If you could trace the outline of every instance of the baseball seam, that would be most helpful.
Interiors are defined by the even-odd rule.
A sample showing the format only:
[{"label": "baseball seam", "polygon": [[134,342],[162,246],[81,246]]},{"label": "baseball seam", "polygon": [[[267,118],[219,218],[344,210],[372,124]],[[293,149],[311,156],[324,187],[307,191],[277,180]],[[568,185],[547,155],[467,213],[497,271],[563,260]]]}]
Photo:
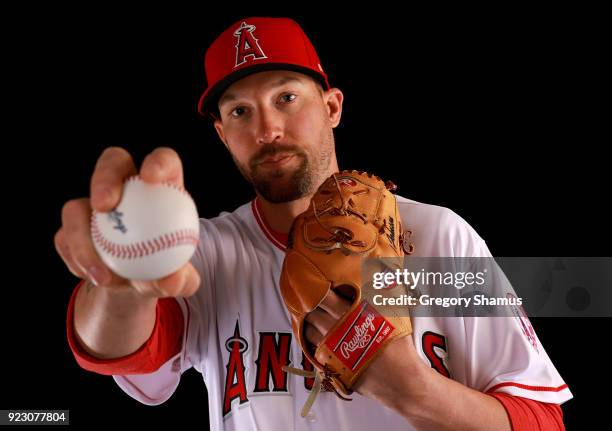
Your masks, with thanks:
[{"label": "baseball seam", "polygon": [[92,236],[97,245],[99,245],[104,252],[116,258],[130,260],[149,256],[164,250],[183,245],[192,245],[197,246],[199,239],[197,231],[190,229],[184,229],[158,236],[158,237],[144,241],[128,244],[118,244],[105,238],[100,231],[94,213],[92,216]]},{"label": "baseball seam", "polygon": [[[144,241],[127,244],[118,244],[107,239],[100,230],[98,225],[96,215],[99,213],[93,210],[91,218],[91,225],[92,237],[95,243],[106,253],[118,259],[128,259],[126,260],[141,258],[175,247],[183,245],[192,245],[197,246],[199,239],[199,231],[191,229],[183,229],[161,235],[157,237]],[[174,184],[164,182],[160,185],[171,188],[192,199],[190,194],[183,188]],[[124,184],[131,181],[143,181],[138,174],[125,179]]]}]

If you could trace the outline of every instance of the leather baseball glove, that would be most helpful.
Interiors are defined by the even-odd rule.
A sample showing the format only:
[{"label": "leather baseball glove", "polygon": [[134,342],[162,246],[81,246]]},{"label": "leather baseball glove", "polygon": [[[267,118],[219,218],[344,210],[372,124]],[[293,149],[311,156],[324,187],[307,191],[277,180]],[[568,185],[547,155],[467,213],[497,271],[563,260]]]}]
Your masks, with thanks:
[{"label": "leather baseball glove", "polygon": [[[371,258],[382,258],[386,270],[402,269],[404,255],[412,253],[413,247],[408,241],[411,231],[403,232],[395,197],[391,192],[397,188],[390,182],[384,183],[380,178],[364,172],[343,171],[333,175],[323,183],[313,197],[309,208],[295,219],[289,237],[289,243],[280,278],[281,293],[292,316],[293,331],[305,354],[316,369],[314,373],[285,366],[286,371],[315,379],[315,385],[302,412],[305,417],[320,389],[333,391],[342,398],[352,393],[353,386],[369,365],[393,339],[411,334],[412,330],[410,319],[405,312],[400,316],[393,307],[375,306],[369,295],[364,295],[364,287],[372,280],[363,278],[363,265]],[[305,335],[305,317],[323,301],[330,289],[350,302],[350,309],[324,337],[318,346],[310,344]],[[395,296],[406,292],[393,288]]]}]

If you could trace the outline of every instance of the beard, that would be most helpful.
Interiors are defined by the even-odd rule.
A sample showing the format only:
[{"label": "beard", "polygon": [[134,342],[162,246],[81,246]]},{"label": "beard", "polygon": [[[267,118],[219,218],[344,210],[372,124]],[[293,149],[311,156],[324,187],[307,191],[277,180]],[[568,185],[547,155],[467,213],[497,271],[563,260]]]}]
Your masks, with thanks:
[{"label": "beard", "polygon": [[[252,184],[257,192],[267,201],[273,203],[283,203],[292,201],[314,193],[326,175],[332,158],[334,142],[332,128],[322,131],[320,151],[317,155],[311,154],[296,145],[274,144],[266,145],[256,154],[249,161],[248,167],[242,164],[232,155],[236,165],[246,180]],[[266,158],[279,153],[286,153],[295,157],[298,161],[297,167],[282,167],[270,170],[262,168],[261,163]]]}]

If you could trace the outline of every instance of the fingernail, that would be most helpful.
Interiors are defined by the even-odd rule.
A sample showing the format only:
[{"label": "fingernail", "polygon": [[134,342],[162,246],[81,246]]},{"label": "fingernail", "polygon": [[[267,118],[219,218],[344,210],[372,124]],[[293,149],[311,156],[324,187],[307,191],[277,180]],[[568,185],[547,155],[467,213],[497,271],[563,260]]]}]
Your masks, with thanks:
[{"label": "fingernail", "polygon": [[110,274],[104,269],[100,267],[96,266],[90,266],[87,271],[88,279],[97,286],[99,285],[108,283],[110,280]]}]

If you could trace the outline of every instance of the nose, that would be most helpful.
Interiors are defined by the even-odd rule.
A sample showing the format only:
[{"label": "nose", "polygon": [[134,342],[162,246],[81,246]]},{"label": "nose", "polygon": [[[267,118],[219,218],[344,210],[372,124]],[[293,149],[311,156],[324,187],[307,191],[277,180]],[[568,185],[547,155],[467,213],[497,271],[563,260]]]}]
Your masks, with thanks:
[{"label": "nose", "polygon": [[281,116],[273,110],[267,109],[261,109],[259,117],[256,139],[258,144],[263,145],[273,143],[282,139],[283,135],[283,122]]}]

